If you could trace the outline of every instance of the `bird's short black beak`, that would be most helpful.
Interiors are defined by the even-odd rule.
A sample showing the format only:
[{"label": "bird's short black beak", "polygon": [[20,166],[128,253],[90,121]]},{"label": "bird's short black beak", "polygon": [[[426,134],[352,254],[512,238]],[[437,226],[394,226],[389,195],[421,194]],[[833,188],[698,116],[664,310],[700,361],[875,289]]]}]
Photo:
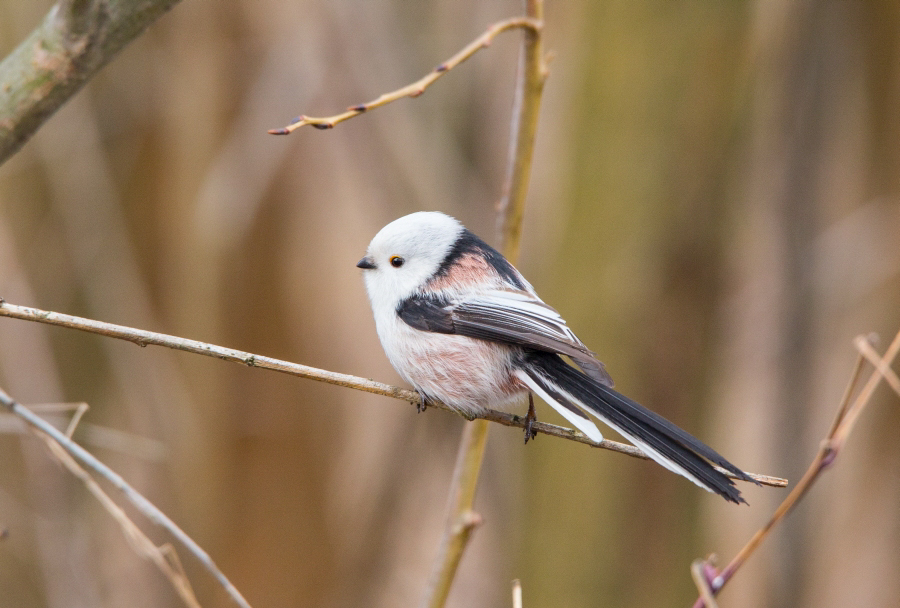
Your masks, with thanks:
[{"label": "bird's short black beak", "polygon": [[376,265],[375,264],[370,257],[366,256],[361,259],[356,265],[358,268],[365,269],[375,269]]}]

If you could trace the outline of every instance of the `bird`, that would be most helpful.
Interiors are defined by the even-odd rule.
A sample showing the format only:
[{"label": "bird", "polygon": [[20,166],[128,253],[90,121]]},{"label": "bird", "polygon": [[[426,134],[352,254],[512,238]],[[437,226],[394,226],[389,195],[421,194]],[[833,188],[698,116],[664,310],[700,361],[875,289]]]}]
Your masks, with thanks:
[{"label": "bird", "polygon": [[381,345],[394,369],[420,394],[419,412],[434,399],[471,419],[491,408],[507,409],[529,399],[525,428],[525,443],[536,435],[532,393],[536,394],[591,440],[599,443],[603,436],[591,417],[605,423],[659,464],[732,503],[746,503],[733,481],[713,465],[729,471],[737,480],[756,481],[708,446],[674,424],[613,389],[613,382],[605,367],[574,333],[556,310],[543,302],[532,286],[504,256],[449,215],[435,211],[419,211],[390,222],[375,235],[357,266],[361,269]]}]

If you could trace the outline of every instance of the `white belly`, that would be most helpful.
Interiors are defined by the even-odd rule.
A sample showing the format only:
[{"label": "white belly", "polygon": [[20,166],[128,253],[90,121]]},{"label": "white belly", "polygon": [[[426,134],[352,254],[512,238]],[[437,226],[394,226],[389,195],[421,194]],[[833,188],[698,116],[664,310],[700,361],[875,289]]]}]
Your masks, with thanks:
[{"label": "white belly", "polygon": [[526,390],[510,372],[514,353],[511,347],[456,335],[432,333],[413,329],[394,314],[389,318],[376,321],[379,337],[391,363],[401,376],[421,392],[465,413],[478,414],[484,409],[501,407],[523,394]]}]

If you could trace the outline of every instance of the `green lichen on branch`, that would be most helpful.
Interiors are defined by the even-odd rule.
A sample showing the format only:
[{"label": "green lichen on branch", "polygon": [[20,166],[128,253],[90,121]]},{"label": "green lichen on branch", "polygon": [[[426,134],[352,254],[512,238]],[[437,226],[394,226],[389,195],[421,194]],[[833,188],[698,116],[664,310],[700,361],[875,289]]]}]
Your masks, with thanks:
[{"label": "green lichen on branch", "polygon": [[122,49],[179,0],[63,0],[51,9],[37,28],[11,53],[0,64],[0,164],[11,156],[40,128],[44,122]]}]

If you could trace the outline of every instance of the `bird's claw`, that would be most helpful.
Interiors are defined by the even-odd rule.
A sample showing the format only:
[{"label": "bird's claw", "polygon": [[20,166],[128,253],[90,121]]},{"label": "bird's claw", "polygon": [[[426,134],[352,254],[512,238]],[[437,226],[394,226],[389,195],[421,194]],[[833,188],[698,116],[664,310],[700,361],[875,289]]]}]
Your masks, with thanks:
[{"label": "bird's claw", "polygon": [[533,402],[533,395],[529,392],[529,408],[525,419],[524,432],[524,440],[526,445],[530,439],[536,438],[537,434],[537,429],[533,426],[537,421],[536,414]]},{"label": "bird's claw", "polygon": [[419,402],[416,405],[417,413],[422,413],[426,411],[427,407],[427,396],[422,391],[416,390],[420,398]]}]

